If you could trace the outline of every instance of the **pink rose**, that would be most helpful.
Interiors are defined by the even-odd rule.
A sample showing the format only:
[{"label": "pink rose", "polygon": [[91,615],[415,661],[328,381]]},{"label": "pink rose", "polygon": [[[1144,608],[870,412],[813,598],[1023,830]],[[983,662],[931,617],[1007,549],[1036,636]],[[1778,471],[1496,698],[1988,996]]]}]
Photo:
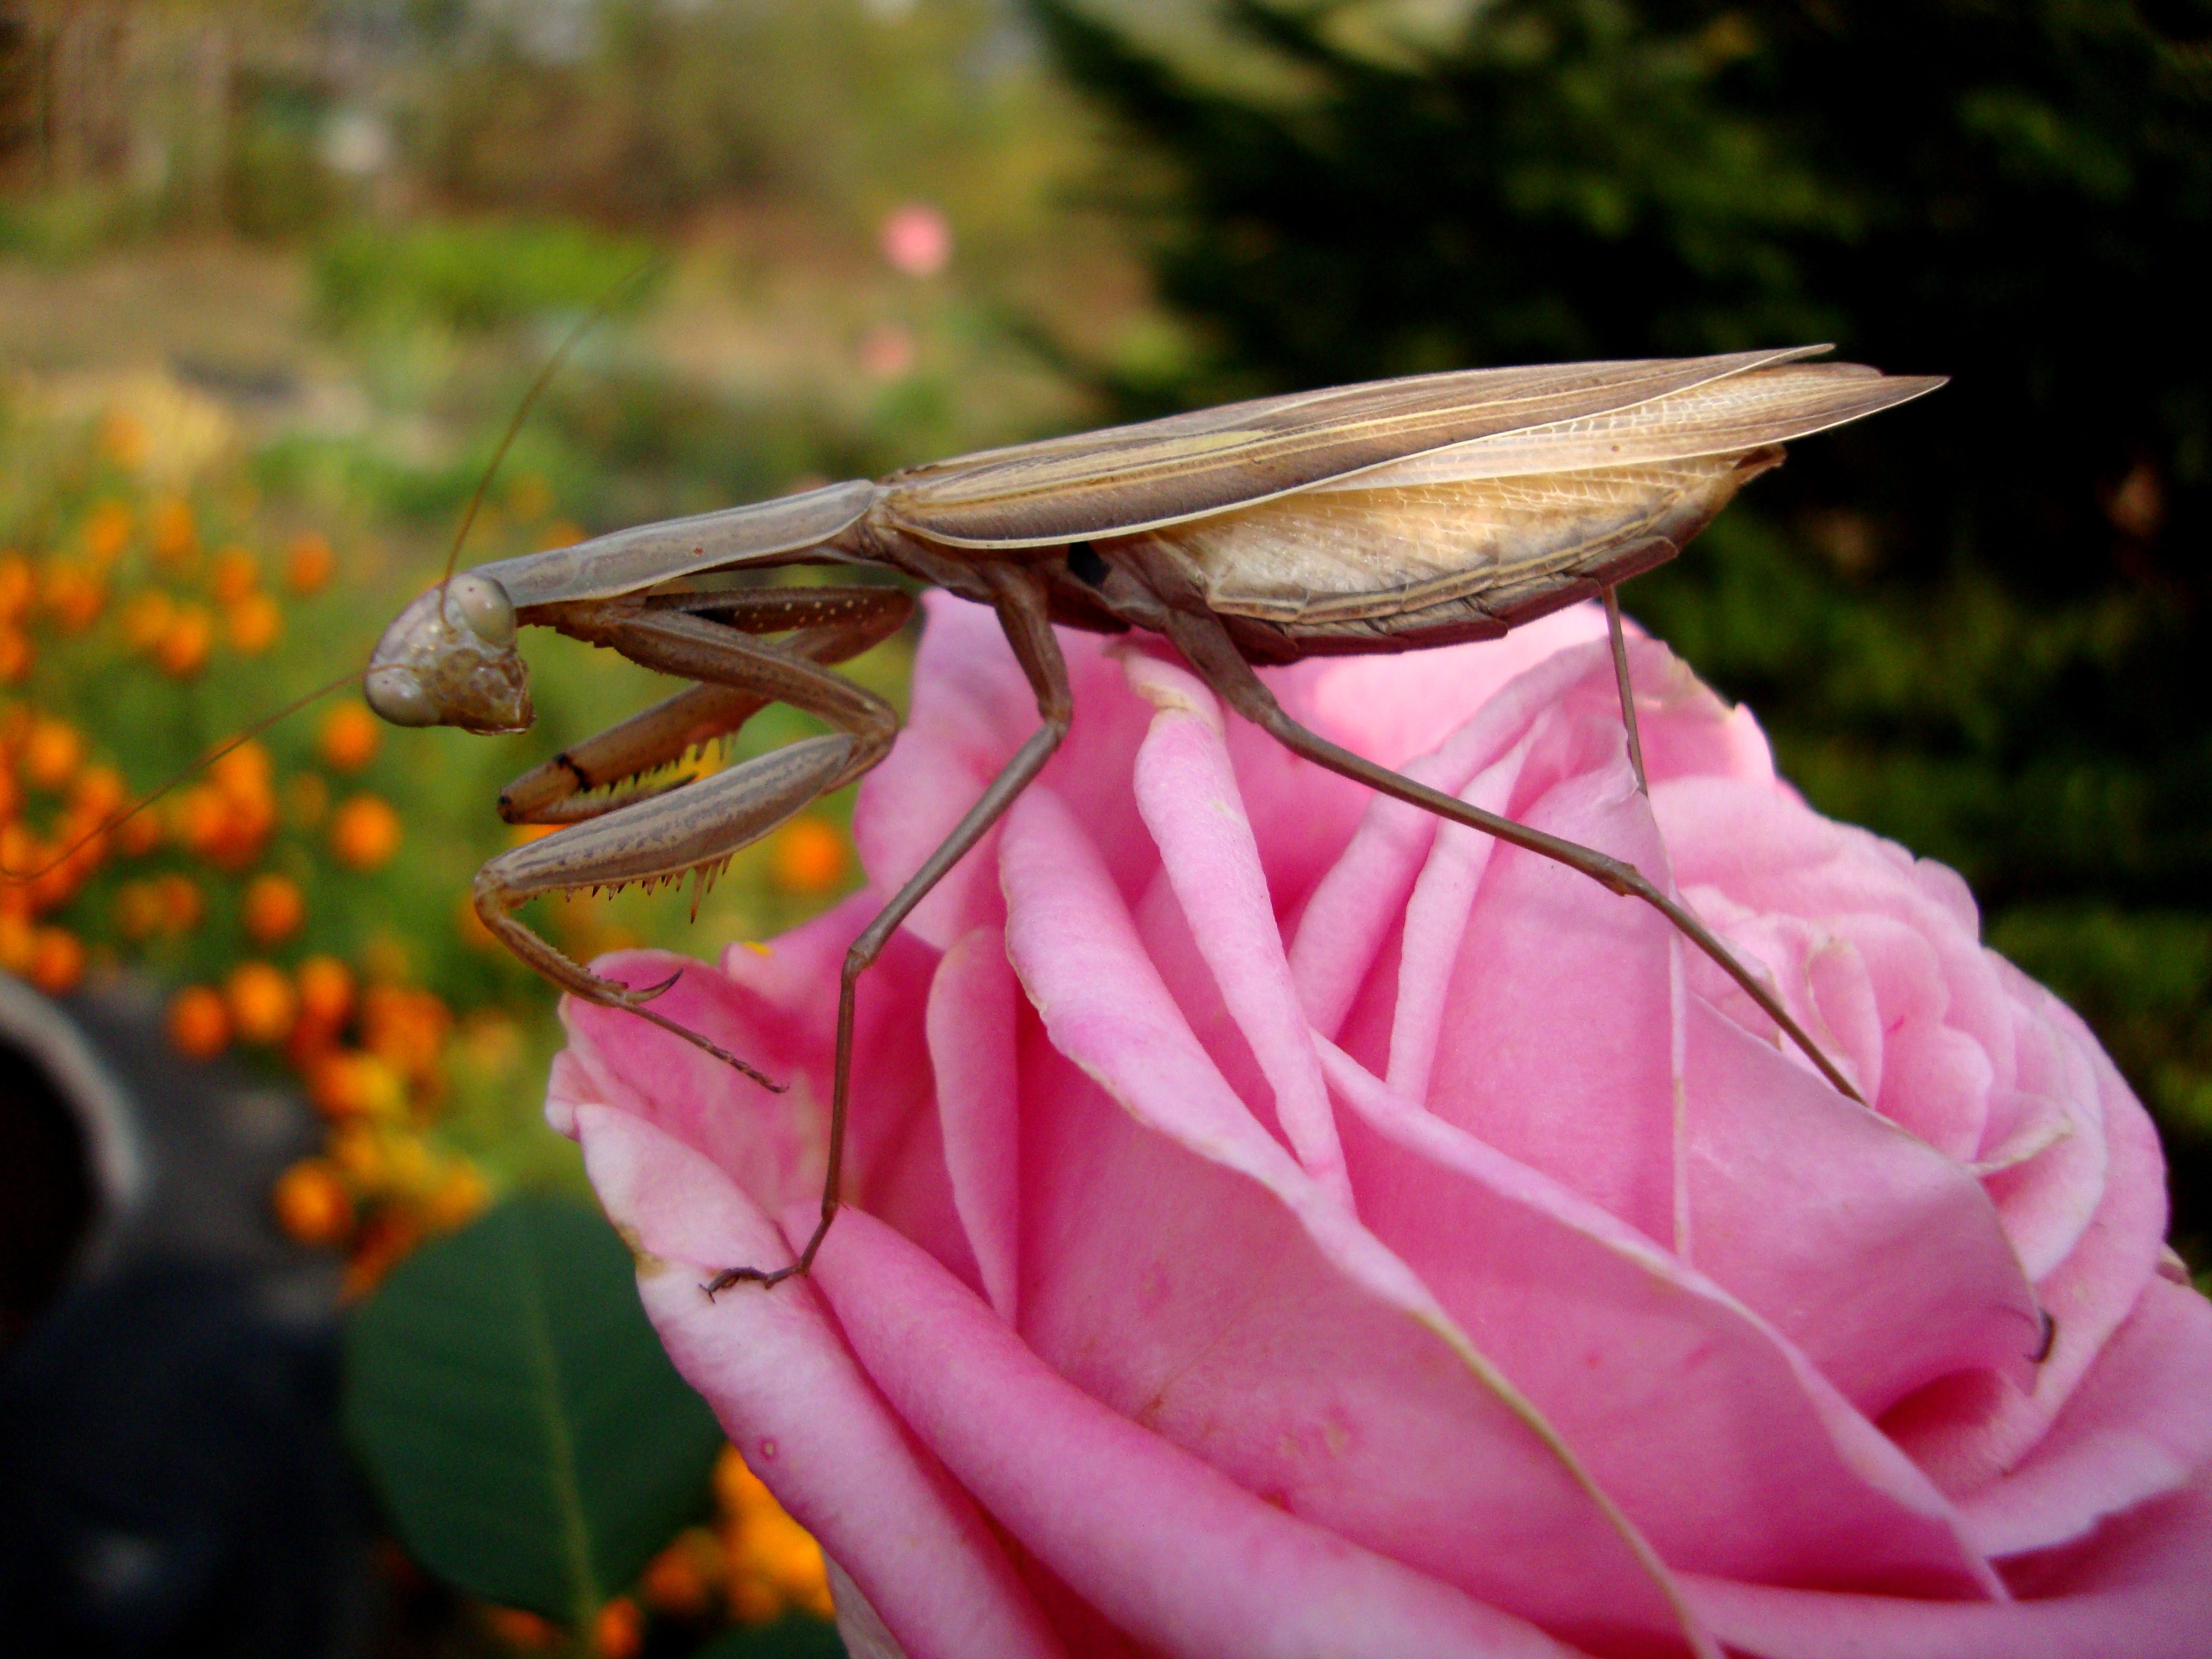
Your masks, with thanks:
[{"label": "pink rose", "polygon": [[[933,600],[908,734],[863,791],[858,823],[872,889],[763,951],[738,947],[656,1005],[793,1083],[777,1098],[635,1018],[572,1003],[549,1109],[640,1254],[641,1295],[672,1354],[767,1483],[827,1547],[854,1650],[931,1659],[1024,1655],[1627,1655],[2200,1656],[2212,1651],[2212,1310],[2165,1258],[2162,1163],[2148,1117],[2077,1017],[1978,943],[1974,904],[1954,873],[1811,811],[1774,775],[1764,737],[1655,642],[1632,647],[1652,795],[1634,788],[1598,617],[1570,611],[1492,645],[1302,665],[1271,677],[1288,708],[1339,742],[1672,879],[1852,1073],[1873,1111],[1829,1090],[1736,988],[1642,905],[1311,769],[1221,711],[1192,674],[1152,647],[1067,636],[1079,718],[1054,768],[921,910],[863,984],[849,1207],[806,1283],[702,1297],[711,1270],[788,1261],[816,1207],[838,965],[848,942],[1035,724],[1028,690],[985,611]],[[665,979],[675,963],[643,954],[611,963],[632,984]]]}]

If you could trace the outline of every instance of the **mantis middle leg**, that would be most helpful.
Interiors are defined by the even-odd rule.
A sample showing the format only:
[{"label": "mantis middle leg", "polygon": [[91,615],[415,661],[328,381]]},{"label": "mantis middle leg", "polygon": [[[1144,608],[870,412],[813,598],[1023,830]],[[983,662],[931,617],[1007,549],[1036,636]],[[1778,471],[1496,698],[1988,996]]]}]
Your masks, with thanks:
[{"label": "mantis middle leg", "polygon": [[704,1287],[709,1296],[743,1281],[772,1286],[811,1267],[841,1203],[842,1166],[852,1085],[851,1074],[859,981],[904,920],[962,857],[972,849],[1046,765],[1069,729],[1073,715],[1073,694],[1066,668],[1049,622],[1044,584],[1030,571],[1010,564],[985,566],[982,573],[994,589],[994,610],[1036,696],[1042,722],[951,831],[849,946],[841,975],[828,1165],[819,1218],[805,1246],[792,1263],[773,1271],[750,1267],[722,1271]]}]

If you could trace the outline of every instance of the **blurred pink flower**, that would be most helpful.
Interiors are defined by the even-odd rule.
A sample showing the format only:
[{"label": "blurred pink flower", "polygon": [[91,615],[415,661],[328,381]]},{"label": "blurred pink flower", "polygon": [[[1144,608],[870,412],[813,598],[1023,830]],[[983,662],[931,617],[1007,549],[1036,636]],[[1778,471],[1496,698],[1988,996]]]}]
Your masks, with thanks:
[{"label": "blurred pink flower", "polygon": [[[1079,714],[1047,778],[919,912],[863,986],[849,1197],[810,1281],[705,1301],[698,1283],[723,1265],[782,1262],[809,1231],[821,1169],[837,970],[848,941],[1034,725],[1030,696],[985,611],[933,597],[908,734],[863,791],[857,830],[873,888],[773,947],[689,971],[658,1006],[793,1082],[776,1098],[637,1020],[572,1003],[549,1109],[640,1254],[642,1297],[671,1352],[764,1480],[828,1549],[854,1652],[909,1655],[1538,1655],[1991,1656],[2202,1655],[2212,1621],[2212,1309],[2161,1262],[2163,1169],[2148,1118],[2078,1018],[1978,943],[1974,904],[1954,873],[1811,811],[1774,775],[1764,737],[1654,642],[1632,647],[1653,793],[1633,787],[1599,619],[1585,608],[1469,648],[1308,663],[1270,676],[1291,710],[1339,740],[1522,819],[1664,871],[1844,1062],[1876,1111],[1827,1090],[1729,983],[1642,906],[1315,770],[1222,713],[1189,672],[1152,650],[1066,635]],[[634,984],[665,978],[672,959],[642,953],[602,964]]]},{"label": "blurred pink flower", "polygon": [[886,216],[879,229],[879,241],[884,258],[893,268],[910,276],[927,277],[937,275],[948,265],[953,249],[953,235],[948,219],[939,208],[925,203],[912,203],[898,207]]}]

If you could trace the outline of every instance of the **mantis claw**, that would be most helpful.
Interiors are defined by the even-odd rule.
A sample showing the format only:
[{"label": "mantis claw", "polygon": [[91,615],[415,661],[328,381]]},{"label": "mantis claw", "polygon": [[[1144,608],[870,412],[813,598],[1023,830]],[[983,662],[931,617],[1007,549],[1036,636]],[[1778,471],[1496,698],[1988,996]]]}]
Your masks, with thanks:
[{"label": "mantis claw", "polygon": [[624,1005],[632,1008],[656,1000],[675,986],[682,977],[684,971],[680,969],[661,983],[647,988],[624,988],[626,993]]}]

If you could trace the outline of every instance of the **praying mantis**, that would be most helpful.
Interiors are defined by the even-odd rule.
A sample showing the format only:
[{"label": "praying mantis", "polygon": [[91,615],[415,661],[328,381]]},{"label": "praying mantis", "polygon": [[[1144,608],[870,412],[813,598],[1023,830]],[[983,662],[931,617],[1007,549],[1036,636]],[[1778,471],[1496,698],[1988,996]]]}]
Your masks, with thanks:
[{"label": "praying mantis", "polygon": [[[498,805],[507,822],[558,827],[489,861],[475,878],[473,904],[495,937],[562,991],[649,1020],[775,1090],[774,1079],[651,1006],[674,981],[634,989],[594,974],[529,928],[514,912],[536,896],[715,875],[734,854],[881,761],[899,731],[895,711],[832,668],[898,631],[914,611],[908,592],[886,585],[698,587],[697,578],[804,564],[871,566],[992,607],[1035,696],[1040,723],[958,823],[852,943],[841,971],[825,1186],[812,1236],[790,1263],[727,1268],[703,1287],[770,1286],[810,1270],[838,1210],[860,981],[901,923],[1042,772],[1077,715],[1054,626],[1162,636],[1229,708],[1315,764],[1571,868],[1659,912],[1737,982],[1835,1089],[1858,1093],[1771,989],[1671,894],[1628,863],[1458,800],[1330,742],[1287,714],[1255,669],[1316,654],[1392,652],[1486,638],[1589,597],[1605,599],[1629,753],[1640,785],[1644,769],[1615,586],[1674,556],[1745,483],[1783,459],[1781,445],[1919,397],[1943,381],[1809,360],[1826,347],[1435,374],[1277,397],[980,453],[702,515],[645,526],[453,574],[413,601],[382,635],[363,684],[371,708],[393,724],[516,732],[532,721],[518,629],[545,626],[691,684],[555,757],[509,785]],[[773,702],[816,715],[830,730],[693,781],[638,782],[704,741],[729,735]]]}]

